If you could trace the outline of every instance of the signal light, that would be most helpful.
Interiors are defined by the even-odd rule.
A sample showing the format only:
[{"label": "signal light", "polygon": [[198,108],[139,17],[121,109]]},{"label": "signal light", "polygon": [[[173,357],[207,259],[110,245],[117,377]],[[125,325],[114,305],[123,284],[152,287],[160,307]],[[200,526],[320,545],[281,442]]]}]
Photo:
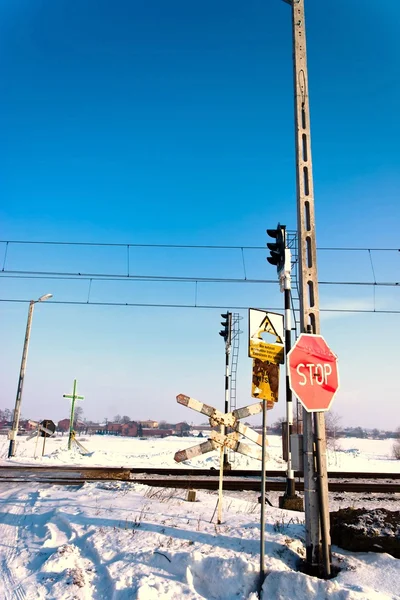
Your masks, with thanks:
[{"label": "signal light", "polygon": [[224,328],[219,333],[224,339],[227,344],[231,344],[231,337],[232,317],[232,313],[228,311],[227,313],[221,314],[222,319],[224,319],[221,323],[221,324]]},{"label": "signal light", "polygon": [[267,243],[267,246],[270,251],[270,256],[266,258],[269,263],[277,267],[278,274],[284,267],[285,265],[286,232],[286,226],[278,224],[276,229],[267,229],[267,234],[276,240],[276,242],[271,242]]}]

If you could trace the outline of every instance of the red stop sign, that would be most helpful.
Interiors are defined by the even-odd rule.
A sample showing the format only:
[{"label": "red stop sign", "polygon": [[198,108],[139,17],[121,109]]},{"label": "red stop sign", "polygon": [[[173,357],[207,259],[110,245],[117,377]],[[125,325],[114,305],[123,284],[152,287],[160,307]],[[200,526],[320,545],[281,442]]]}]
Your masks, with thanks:
[{"label": "red stop sign", "polygon": [[328,410],[339,386],[337,362],[337,357],[331,350],[323,337],[319,335],[301,334],[288,354],[287,361],[290,387],[293,393],[297,396],[304,407],[308,412],[324,411]]}]

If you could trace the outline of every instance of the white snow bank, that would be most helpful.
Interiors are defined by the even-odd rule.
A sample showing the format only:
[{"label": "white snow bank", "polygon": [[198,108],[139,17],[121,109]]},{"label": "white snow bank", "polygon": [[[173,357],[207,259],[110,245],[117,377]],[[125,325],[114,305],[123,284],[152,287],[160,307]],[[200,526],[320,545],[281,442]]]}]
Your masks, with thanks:
[{"label": "white snow bank", "polygon": [[[0,489],[0,597],[5,599],[72,600],[136,599],[143,600],[212,600],[255,599],[259,576],[260,504],[247,499],[246,493],[237,499],[225,493],[222,525],[211,522],[217,499],[216,493],[197,491],[197,502],[187,502],[185,490],[160,489],[124,482],[106,482],[63,487],[46,484],[8,484]],[[342,569],[335,579],[324,581],[298,572],[299,562],[305,555],[303,514],[267,507],[265,536],[265,565],[268,575],[264,583],[262,598],[266,600],[368,600],[399,600],[400,561],[384,554],[351,554],[334,547],[334,561]]]}]

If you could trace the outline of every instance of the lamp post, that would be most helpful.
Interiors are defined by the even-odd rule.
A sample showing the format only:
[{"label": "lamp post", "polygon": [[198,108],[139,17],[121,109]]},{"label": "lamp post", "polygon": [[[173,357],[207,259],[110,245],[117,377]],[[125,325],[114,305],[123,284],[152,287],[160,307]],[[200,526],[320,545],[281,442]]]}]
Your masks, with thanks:
[{"label": "lamp post", "polygon": [[8,436],[10,441],[8,457],[11,457],[15,455],[15,447],[21,408],[21,402],[24,379],[29,343],[32,319],[34,305],[38,302],[42,302],[47,300],[52,297],[52,294],[45,294],[37,300],[31,300],[29,306],[28,316],[25,337],[22,357],[17,392],[14,412],[13,417],[13,424]]}]

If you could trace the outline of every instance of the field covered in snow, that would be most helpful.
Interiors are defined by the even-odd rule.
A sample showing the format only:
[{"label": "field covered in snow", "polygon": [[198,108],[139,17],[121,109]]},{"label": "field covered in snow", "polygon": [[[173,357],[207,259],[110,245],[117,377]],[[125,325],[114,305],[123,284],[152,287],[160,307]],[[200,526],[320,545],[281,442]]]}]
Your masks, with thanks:
[{"label": "field covered in snow", "polygon": [[[0,598],[7,600],[56,599],[97,600],[210,599],[229,600],[234,598],[255,600],[259,569],[260,505],[254,492],[224,492],[223,523],[217,526],[214,513],[217,499],[216,492],[197,491],[197,502],[187,503],[185,490],[162,489],[126,482],[99,482],[73,486],[58,486],[46,484],[0,483]],[[333,562],[340,570],[335,578],[327,582],[306,575],[298,571],[299,559],[304,557],[304,514],[278,509],[277,494],[267,494],[273,505],[266,510],[266,577],[261,595],[262,599],[400,600],[400,561],[387,554],[365,553],[349,553],[333,545]],[[68,450],[66,436],[47,440],[44,458],[33,459],[35,441],[18,440],[17,457],[6,459],[8,442],[0,437],[1,464],[144,466],[174,466],[174,452],[202,441],[195,438],[169,438],[162,440],[145,440],[97,436],[80,438],[90,453],[87,457]],[[329,470],[400,472],[400,462],[391,458],[392,440],[340,440],[341,449],[329,454]],[[269,470],[284,469],[280,438],[272,435],[269,439]],[[186,463],[193,467],[218,467],[217,453],[212,453]],[[390,499],[374,498],[359,504],[380,506],[382,502],[391,510],[400,510],[400,500],[398,495]],[[236,455],[234,468],[258,468],[259,462]],[[330,510],[360,502],[358,497],[330,500]]]},{"label": "field covered in snow", "polygon": [[[176,451],[201,443],[206,438],[188,437],[169,437],[162,439],[145,439],[98,435],[77,437],[89,452],[87,456],[67,449],[68,437],[64,435],[46,439],[45,456],[34,459],[35,439],[28,441],[22,436],[18,436],[16,456],[9,462],[7,456],[9,443],[6,436],[0,436],[0,465],[15,464],[70,465],[75,464],[91,466],[139,467],[143,466],[176,467],[174,456]],[[394,440],[376,440],[352,438],[345,438],[337,441],[337,451],[328,451],[328,470],[337,471],[384,472],[400,472],[400,461],[393,458],[391,450]],[[282,458],[282,444],[280,436],[272,435],[268,437],[268,460],[267,469],[273,470],[286,469],[286,464]],[[215,451],[186,462],[179,466],[206,468],[211,467],[219,468],[219,457]],[[260,469],[260,461],[238,454],[233,454],[233,468],[244,469]],[[39,438],[38,454],[41,455],[43,438]]]}]

